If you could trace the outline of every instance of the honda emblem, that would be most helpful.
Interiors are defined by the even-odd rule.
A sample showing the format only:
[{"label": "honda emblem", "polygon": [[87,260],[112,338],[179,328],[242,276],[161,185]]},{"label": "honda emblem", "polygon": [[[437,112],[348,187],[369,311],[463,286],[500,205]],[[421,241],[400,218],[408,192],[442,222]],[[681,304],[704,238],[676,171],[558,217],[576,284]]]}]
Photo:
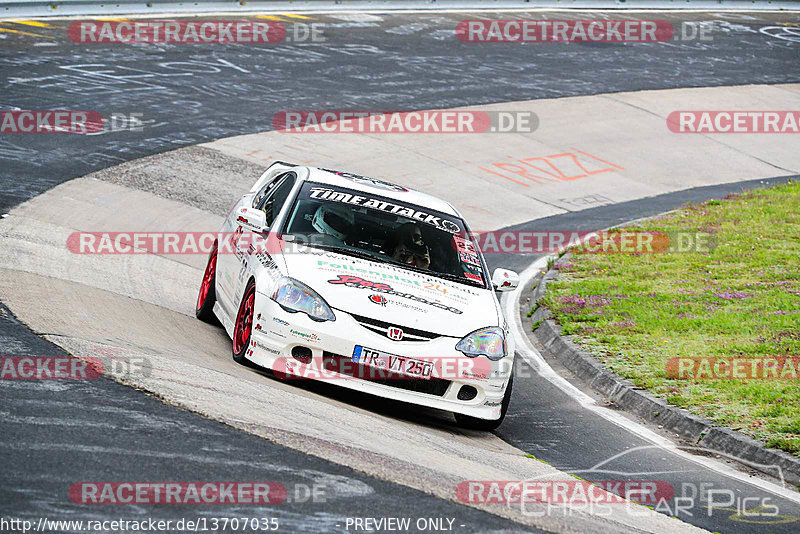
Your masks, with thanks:
[{"label": "honda emblem", "polygon": [[391,327],[388,329],[387,336],[391,339],[397,341],[399,341],[403,339],[403,330],[397,327]]}]

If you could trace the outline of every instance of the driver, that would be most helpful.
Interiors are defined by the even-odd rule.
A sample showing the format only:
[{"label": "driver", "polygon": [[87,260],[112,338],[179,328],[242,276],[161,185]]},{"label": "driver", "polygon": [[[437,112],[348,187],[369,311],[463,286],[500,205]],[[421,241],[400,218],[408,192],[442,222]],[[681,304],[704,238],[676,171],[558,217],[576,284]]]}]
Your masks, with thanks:
[{"label": "driver", "polygon": [[425,243],[421,230],[414,222],[408,222],[396,228],[392,237],[391,242],[393,246],[392,258],[397,262],[414,266],[425,269],[430,268],[430,252],[428,247]]},{"label": "driver", "polygon": [[342,244],[347,244],[346,241],[351,234],[355,225],[355,221],[353,212],[345,206],[338,204],[326,202],[320,205],[317,209],[312,219],[312,225],[318,232],[332,237],[337,240]]}]

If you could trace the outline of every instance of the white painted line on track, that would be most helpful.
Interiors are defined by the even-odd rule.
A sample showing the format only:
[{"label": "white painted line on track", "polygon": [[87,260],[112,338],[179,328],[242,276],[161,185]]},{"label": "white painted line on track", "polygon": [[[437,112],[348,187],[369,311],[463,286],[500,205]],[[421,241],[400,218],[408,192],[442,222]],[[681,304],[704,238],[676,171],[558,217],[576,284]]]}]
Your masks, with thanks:
[{"label": "white painted line on track", "polygon": [[[548,260],[558,256],[550,255],[538,259],[521,273],[519,286],[514,292],[503,294],[501,301],[506,318],[511,324],[516,343],[516,352],[543,378],[567,394],[585,409],[619,426],[641,438],[678,456],[724,475],[795,502],[800,504],[800,495],[791,489],[757,477],[750,476],[711,458],[690,454],[678,448],[674,442],[654,432],[645,426],[632,420],[621,413],[598,405],[595,399],[583,392],[555,371],[552,368],[533,345],[523,329],[519,311],[520,299],[524,288],[528,286],[539,271],[546,267]],[[721,456],[726,455],[715,451],[709,451]]]}]

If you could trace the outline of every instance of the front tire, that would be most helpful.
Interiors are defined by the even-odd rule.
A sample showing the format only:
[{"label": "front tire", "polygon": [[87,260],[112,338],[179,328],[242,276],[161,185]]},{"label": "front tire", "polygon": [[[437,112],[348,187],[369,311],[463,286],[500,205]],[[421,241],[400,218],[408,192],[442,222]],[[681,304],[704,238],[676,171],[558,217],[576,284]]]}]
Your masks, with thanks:
[{"label": "front tire", "polygon": [[501,413],[499,419],[495,420],[487,420],[473,417],[457,413],[454,413],[456,421],[461,427],[472,430],[487,431],[492,431],[499,427],[506,415],[510,402],[513,384],[513,368],[508,382],[501,406]]},{"label": "front tire", "polygon": [[233,336],[232,345],[232,354],[233,360],[240,364],[251,366],[250,362],[246,359],[246,355],[250,347],[254,315],[255,291],[255,282],[251,279],[246,286],[237,315]]},{"label": "front tire", "polygon": [[196,317],[205,322],[213,324],[217,323],[213,310],[216,301],[215,288],[215,281],[218,251],[216,242],[209,255],[207,264],[201,284],[196,305]]}]

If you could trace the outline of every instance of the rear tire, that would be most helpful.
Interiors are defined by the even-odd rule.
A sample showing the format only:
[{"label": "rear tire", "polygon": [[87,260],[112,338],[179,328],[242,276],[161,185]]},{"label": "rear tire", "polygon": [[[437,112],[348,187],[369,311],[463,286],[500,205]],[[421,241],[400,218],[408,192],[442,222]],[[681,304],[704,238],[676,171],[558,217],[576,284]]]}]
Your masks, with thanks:
[{"label": "rear tire", "polygon": [[506,415],[510,402],[513,384],[513,368],[511,374],[501,405],[501,413],[499,419],[495,420],[487,420],[473,417],[457,413],[454,413],[455,418],[458,425],[466,429],[484,431],[492,431],[499,427]]},{"label": "rear tire", "polygon": [[196,317],[205,322],[213,324],[217,324],[218,322],[213,311],[214,305],[216,301],[215,288],[215,282],[218,250],[217,249],[217,244],[215,243],[209,255],[207,264],[201,284],[196,305]]},{"label": "rear tire", "polygon": [[234,330],[232,342],[232,356],[234,361],[243,365],[254,366],[246,357],[247,353],[251,350],[251,345],[252,329],[254,320],[255,282],[251,279],[248,283],[244,291],[237,315]]}]

